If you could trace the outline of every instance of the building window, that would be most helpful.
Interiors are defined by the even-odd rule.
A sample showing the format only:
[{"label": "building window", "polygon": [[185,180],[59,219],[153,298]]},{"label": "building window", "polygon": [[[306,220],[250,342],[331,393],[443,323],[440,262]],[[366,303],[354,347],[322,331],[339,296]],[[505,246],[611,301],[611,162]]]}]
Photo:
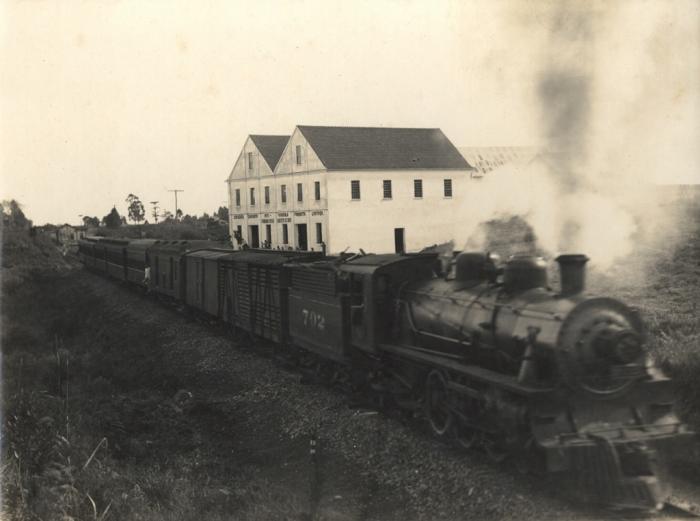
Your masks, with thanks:
[{"label": "building window", "polygon": [[422,198],[423,196],[423,189],[422,180],[420,179],[415,179],[414,182],[414,197],[417,198]]},{"label": "building window", "polygon": [[316,243],[320,245],[323,241],[322,230],[322,223],[316,223]]},{"label": "building window", "polygon": [[383,198],[386,199],[391,199],[392,197],[392,185],[391,180],[383,180]]},{"label": "building window", "polygon": [[271,226],[270,224],[266,224],[266,238],[267,246],[270,247],[271,243]]},{"label": "building window", "polygon": [[360,189],[360,181],[358,180],[352,180],[351,183],[351,196],[352,200],[360,200],[361,196]]},{"label": "building window", "polygon": [[288,225],[286,224],[282,224],[282,243],[286,245],[288,244]]},{"label": "building window", "polygon": [[297,200],[298,202],[302,202],[303,200],[303,185],[302,183],[298,183],[297,186]]},{"label": "building window", "polygon": [[265,186],[264,189],[264,200],[266,205],[269,205],[270,203],[270,191],[269,186]]},{"label": "building window", "polygon": [[241,203],[240,194],[240,189],[235,189],[235,205],[238,207],[240,207]]},{"label": "building window", "polygon": [[453,193],[452,188],[452,179],[444,179],[444,196],[447,197],[452,197]]},{"label": "building window", "polygon": [[286,203],[287,201],[287,196],[286,185],[282,184],[280,189],[281,203]]},{"label": "building window", "polygon": [[321,182],[317,181],[314,183],[315,195],[315,200],[318,201],[321,199],[321,194],[320,183]]},{"label": "building window", "polygon": [[253,152],[249,152],[247,153],[248,161],[248,169],[249,171],[253,171],[254,166],[253,165]]},{"label": "building window", "polygon": [[250,204],[251,206],[255,206],[255,188],[250,188]]},{"label": "building window", "polygon": [[301,149],[302,149],[301,145],[296,145],[295,151],[296,153],[296,163],[297,165],[301,165],[302,163],[302,153]]}]

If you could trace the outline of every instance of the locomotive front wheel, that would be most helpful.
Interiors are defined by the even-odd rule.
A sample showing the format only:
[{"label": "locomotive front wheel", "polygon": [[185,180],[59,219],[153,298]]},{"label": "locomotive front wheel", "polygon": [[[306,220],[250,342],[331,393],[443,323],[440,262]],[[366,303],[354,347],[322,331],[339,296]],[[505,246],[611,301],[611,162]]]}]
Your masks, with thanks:
[{"label": "locomotive front wheel", "polygon": [[431,430],[436,436],[441,437],[445,435],[451,428],[454,422],[454,417],[449,407],[447,386],[445,378],[440,371],[434,370],[428,374],[426,382],[425,412],[430,424]]}]

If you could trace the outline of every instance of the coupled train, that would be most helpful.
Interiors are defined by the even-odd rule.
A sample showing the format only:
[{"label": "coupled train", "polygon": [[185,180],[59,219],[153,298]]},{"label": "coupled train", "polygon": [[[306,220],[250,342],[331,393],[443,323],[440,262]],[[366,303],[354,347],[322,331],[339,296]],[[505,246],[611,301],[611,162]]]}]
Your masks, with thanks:
[{"label": "coupled train", "polygon": [[147,285],[151,291],[230,324],[231,328],[275,343],[282,349],[299,350],[348,372],[353,382],[389,396],[396,407],[423,411],[432,432],[466,447],[479,446],[497,460],[510,455],[550,473],[558,473],[592,501],[624,508],[657,509],[667,494],[658,467],[665,451],[689,446],[693,436],[673,413],[672,382],[653,365],[645,352],[643,325],[636,312],[617,299],[585,295],[585,255],[563,255],[557,258],[561,282],[558,292],[547,286],[547,265],[538,257],[516,256],[502,264],[491,254],[463,252],[455,256],[450,269],[442,270],[436,253],[398,254],[363,254],[326,257],[317,252],[224,249],[205,241],[129,240],[89,238],[79,242],[79,255],[86,268],[138,285]]}]

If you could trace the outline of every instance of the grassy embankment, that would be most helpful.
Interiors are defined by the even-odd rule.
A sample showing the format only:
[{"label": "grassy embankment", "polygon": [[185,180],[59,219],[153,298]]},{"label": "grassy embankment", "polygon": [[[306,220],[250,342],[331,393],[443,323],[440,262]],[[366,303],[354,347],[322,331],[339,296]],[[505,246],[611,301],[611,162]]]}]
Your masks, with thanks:
[{"label": "grassy embankment", "polygon": [[[211,473],[200,471],[202,450],[210,452],[207,462],[216,462],[216,444],[207,442],[215,413],[194,410],[181,389],[192,381],[166,363],[173,332],[165,331],[162,323],[134,320],[127,308],[138,301],[139,295],[117,295],[124,290],[82,272],[73,259],[63,257],[49,239],[40,236],[32,239],[24,231],[6,230],[3,236],[2,351],[3,398],[2,499],[0,518],[9,520],[188,519],[227,519],[234,510],[247,520],[247,506],[261,499],[268,492],[219,488]],[[226,472],[232,486],[237,487],[237,472]],[[187,361],[194,367],[195,359]]]}]

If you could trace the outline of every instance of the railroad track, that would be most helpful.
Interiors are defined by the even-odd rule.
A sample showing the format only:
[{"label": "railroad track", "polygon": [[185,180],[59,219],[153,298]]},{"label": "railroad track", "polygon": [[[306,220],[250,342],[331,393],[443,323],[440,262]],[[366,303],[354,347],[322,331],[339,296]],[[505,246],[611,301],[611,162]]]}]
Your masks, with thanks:
[{"label": "railroad track", "polygon": [[700,518],[700,509],[693,505],[687,503],[665,502],[659,512],[663,517],[661,518],[674,519],[685,519]]}]

